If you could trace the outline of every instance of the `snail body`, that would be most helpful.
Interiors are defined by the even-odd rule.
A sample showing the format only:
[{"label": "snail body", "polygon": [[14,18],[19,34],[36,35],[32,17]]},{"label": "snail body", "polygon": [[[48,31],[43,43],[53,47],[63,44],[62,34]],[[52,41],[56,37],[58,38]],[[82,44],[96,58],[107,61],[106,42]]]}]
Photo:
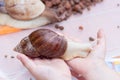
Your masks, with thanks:
[{"label": "snail body", "polygon": [[28,36],[21,40],[20,44],[17,45],[17,47],[15,47],[15,51],[22,53],[30,57],[34,57],[32,58],[43,56],[43,57],[52,58],[62,58],[66,60],[68,60],[78,56],[81,57],[86,57],[88,54],[91,48],[91,45],[89,44],[82,44],[77,42],[73,42],[72,40],[67,39],[63,36],[51,30],[45,29],[40,29],[38,30],[37,30],[33,32]]}]

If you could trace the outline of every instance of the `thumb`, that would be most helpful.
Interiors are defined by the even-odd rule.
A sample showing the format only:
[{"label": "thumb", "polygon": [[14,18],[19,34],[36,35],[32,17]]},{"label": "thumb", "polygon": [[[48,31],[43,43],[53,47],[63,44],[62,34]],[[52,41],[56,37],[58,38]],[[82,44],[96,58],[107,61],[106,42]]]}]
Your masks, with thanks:
[{"label": "thumb", "polygon": [[105,58],[106,48],[106,40],[104,32],[102,29],[100,29],[97,34],[97,40],[98,38],[97,43],[97,44],[94,48],[93,50],[89,56],[102,58],[103,60]]},{"label": "thumb", "polygon": [[83,70],[83,68],[85,64],[83,63],[84,59],[78,58],[74,58],[76,59],[73,59],[69,61],[67,61],[67,63],[71,69],[73,71],[77,74],[82,74]]},{"label": "thumb", "polygon": [[18,60],[20,60],[25,67],[32,73],[34,73],[36,69],[36,66],[34,62],[29,58],[23,54],[18,54],[17,56]]}]

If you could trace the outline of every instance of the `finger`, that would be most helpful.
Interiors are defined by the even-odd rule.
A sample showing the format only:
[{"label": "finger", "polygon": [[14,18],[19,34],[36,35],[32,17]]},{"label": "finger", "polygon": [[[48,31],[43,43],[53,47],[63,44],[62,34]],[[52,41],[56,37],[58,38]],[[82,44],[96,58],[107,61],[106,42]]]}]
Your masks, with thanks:
[{"label": "finger", "polygon": [[104,58],[105,56],[106,46],[106,42],[104,33],[102,29],[100,29],[97,34],[97,40],[98,38],[97,43],[97,44],[93,50],[90,55],[91,57],[91,55],[95,57],[99,57]]},{"label": "finger", "polygon": [[[67,61],[67,63],[70,67],[75,73],[79,74],[83,71],[81,71],[82,67],[82,65],[85,65],[81,63],[83,63],[83,59],[79,58],[74,58],[76,59],[73,59],[69,61]],[[81,68],[80,69],[80,67],[81,67]]]},{"label": "finger", "polygon": [[104,43],[105,45],[105,35],[103,30],[101,29],[100,29],[97,34],[97,40],[98,38],[97,44],[99,45]]},{"label": "finger", "polygon": [[17,57],[22,63],[30,72],[34,72],[36,66],[35,65],[33,61],[23,54],[18,54]]},{"label": "finger", "polygon": [[72,69],[71,72],[71,74],[76,78],[79,80],[85,80],[85,78],[80,74],[75,73]]},{"label": "finger", "polygon": [[77,79],[79,80],[87,80],[82,76]]},{"label": "finger", "polygon": [[70,70],[72,75],[73,76],[77,78],[78,76],[78,74],[74,71],[72,69]]}]

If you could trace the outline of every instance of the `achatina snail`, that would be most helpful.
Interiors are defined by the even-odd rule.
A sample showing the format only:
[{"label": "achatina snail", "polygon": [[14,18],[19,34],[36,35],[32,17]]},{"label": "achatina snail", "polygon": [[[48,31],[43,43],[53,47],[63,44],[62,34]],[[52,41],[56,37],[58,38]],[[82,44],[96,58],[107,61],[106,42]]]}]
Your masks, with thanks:
[{"label": "achatina snail", "polygon": [[37,0],[2,0],[1,3],[5,5],[1,6],[5,8],[7,13],[12,17],[16,19],[23,20],[30,20],[39,16],[40,14],[41,16],[41,14],[45,9],[45,5],[41,2],[43,1]]},{"label": "achatina snail", "polygon": [[50,23],[55,22],[59,20],[54,12],[46,8],[45,4],[40,0],[0,0],[0,25],[4,25],[11,26],[17,28],[25,29],[28,28],[32,28],[42,26]]},{"label": "achatina snail", "polygon": [[63,58],[65,60],[69,60],[75,57],[86,57],[89,53],[92,47],[91,44],[87,43],[81,43],[75,42],[71,40],[64,37],[64,36],[53,31],[48,29],[41,29],[37,30],[33,32],[28,36],[21,40],[21,42],[16,46],[14,50],[18,52],[22,53],[30,57],[34,58],[42,56],[49,58]]}]

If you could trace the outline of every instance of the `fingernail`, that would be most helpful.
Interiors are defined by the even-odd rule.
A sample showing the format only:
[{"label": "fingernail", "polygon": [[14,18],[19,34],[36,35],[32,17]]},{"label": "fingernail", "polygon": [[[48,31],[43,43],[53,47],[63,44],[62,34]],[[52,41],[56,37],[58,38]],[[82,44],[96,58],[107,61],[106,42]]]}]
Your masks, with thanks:
[{"label": "fingernail", "polygon": [[100,29],[100,33],[102,33],[103,35],[104,31],[103,29],[102,29]]},{"label": "fingernail", "polygon": [[103,37],[104,33],[104,30],[103,29],[99,29],[98,34],[98,38],[99,38]]},{"label": "fingernail", "polygon": [[19,55],[17,55],[17,59],[21,60],[21,56]]}]

